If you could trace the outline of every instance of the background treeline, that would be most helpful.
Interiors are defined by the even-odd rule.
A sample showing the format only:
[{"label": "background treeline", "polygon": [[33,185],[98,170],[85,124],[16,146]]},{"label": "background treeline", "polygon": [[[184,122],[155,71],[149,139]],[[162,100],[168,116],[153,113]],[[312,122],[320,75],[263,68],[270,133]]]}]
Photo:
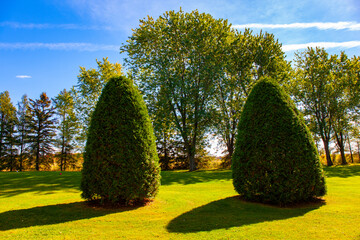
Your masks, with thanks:
[{"label": "background treeline", "polygon": [[[262,32],[255,34],[247,29],[243,32],[233,29],[226,20],[214,19],[210,14],[201,14],[196,11],[189,13],[170,11],[155,20],[151,18],[140,20],[141,24],[121,47],[121,51],[126,53],[125,64],[128,70],[127,75],[137,84],[145,99],[154,128],[161,165],[163,169],[184,168],[192,170],[201,167],[210,167],[214,164],[218,164],[220,160],[210,156],[205,150],[211,138],[217,138],[225,151],[221,163],[225,167],[230,165],[235,143],[235,138],[242,108],[253,85],[262,77],[269,76],[277,80],[293,99],[304,116],[321,153],[324,164],[345,163],[359,161],[360,130],[359,125],[360,90],[360,57],[356,56],[349,58],[343,51],[338,55],[330,55],[322,48],[309,48],[302,52],[297,52],[293,63],[287,61],[280,42],[271,34]],[[88,69],[81,67],[77,83],[69,90],[64,89],[52,100],[43,92],[38,99],[28,99],[25,94],[20,102],[14,106],[7,91],[0,93],[0,169],[13,171],[29,169],[42,170],[79,170],[82,165],[82,152],[85,142],[91,115],[103,87],[112,76],[124,74],[122,67],[119,63],[112,64],[105,58],[97,62],[97,69]]]}]

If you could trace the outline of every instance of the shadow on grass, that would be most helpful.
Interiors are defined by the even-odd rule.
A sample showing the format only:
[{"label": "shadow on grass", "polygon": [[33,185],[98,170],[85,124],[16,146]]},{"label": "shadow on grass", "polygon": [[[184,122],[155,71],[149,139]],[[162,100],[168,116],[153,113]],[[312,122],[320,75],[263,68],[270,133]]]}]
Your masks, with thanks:
[{"label": "shadow on grass", "polygon": [[167,229],[170,232],[185,233],[190,233],[204,231],[209,231],[217,229],[227,229],[233,227],[237,227],[269,221],[279,220],[302,216],[311,211],[319,208],[325,203],[314,203],[296,208],[281,208],[260,204],[247,202],[240,200],[238,196],[235,196],[215,201],[203,206],[196,208],[177,217],[168,224]]},{"label": "shadow on grass", "polygon": [[182,184],[186,185],[189,184],[194,184],[203,182],[216,181],[228,181],[232,179],[232,174],[230,170],[208,170],[204,171],[196,171],[192,172],[186,171],[162,171],[161,176],[162,174],[161,185]]},{"label": "shadow on grass", "polygon": [[340,165],[339,166],[325,167],[323,168],[327,177],[338,177],[345,178],[349,177],[360,176],[360,165],[343,165],[345,166]]},{"label": "shadow on grass", "polygon": [[76,192],[80,190],[81,172],[62,172],[62,175],[58,172],[4,172],[0,174],[0,197],[11,197],[20,194],[28,192],[34,192],[37,194],[50,194],[60,190],[65,190],[72,191]]},{"label": "shadow on grass", "polygon": [[[80,191],[81,172],[62,172],[62,175],[58,172],[0,172],[0,197],[9,197],[28,192],[32,192],[43,195],[47,194],[51,194],[57,191],[63,190],[76,192]],[[206,171],[197,171],[193,172],[183,171],[164,171],[161,173],[162,177],[161,182],[162,185],[180,184],[193,184],[212,181],[228,181],[232,179],[231,172],[230,170],[210,170]]]},{"label": "shadow on grass", "polygon": [[29,227],[63,223],[73,221],[103,216],[110,214],[134,210],[139,207],[125,207],[114,209],[110,209],[94,207],[85,202],[75,202],[73,203],[61,204],[44,206],[36,207],[28,209],[14,210],[0,213],[0,231],[3,231],[21,228],[25,228]]}]

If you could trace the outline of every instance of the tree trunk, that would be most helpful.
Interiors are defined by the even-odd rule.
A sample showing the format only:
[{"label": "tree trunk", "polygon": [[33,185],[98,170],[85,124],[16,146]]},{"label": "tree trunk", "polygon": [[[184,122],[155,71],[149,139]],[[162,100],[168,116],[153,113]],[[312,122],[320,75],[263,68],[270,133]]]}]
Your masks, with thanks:
[{"label": "tree trunk", "polygon": [[328,141],[324,139],[323,140],[324,148],[327,162],[327,166],[331,166],[333,165],[333,161],[332,163],[329,147],[329,141]]},{"label": "tree trunk", "polygon": [[4,134],[5,136],[4,130],[5,126],[4,125],[4,115],[2,114],[1,113],[0,129],[0,158],[3,157],[3,153],[2,151],[4,143],[3,142]]},{"label": "tree trunk", "polygon": [[189,154],[189,162],[190,166],[189,167],[189,171],[194,171],[196,170],[195,157],[192,153],[190,156]]},{"label": "tree trunk", "polygon": [[228,152],[229,159],[232,159],[232,157],[234,150],[234,145],[232,141],[228,146],[227,148]]},{"label": "tree trunk", "polygon": [[[23,153],[24,149],[23,142],[21,142],[20,148],[19,161],[19,171],[22,171],[23,167]],[[20,140],[22,141],[24,140]]]},{"label": "tree trunk", "polygon": [[358,154],[358,160],[360,163],[360,142],[357,142]]},{"label": "tree trunk", "polygon": [[40,153],[40,144],[38,140],[36,148],[36,152],[35,165],[36,171],[39,171]]},{"label": "tree trunk", "polygon": [[195,152],[192,146],[192,144],[188,144],[190,143],[186,144],[187,146],[187,152],[189,164],[189,169],[190,173],[191,171],[195,171],[196,170],[195,157]]},{"label": "tree trunk", "polygon": [[164,158],[165,166],[165,170],[168,170],[169,168],[169,163],[168,148],[167,150],[168,146],[167,142],[168,138],[167,135],[164,131],[164,142],[163,146],[164,150]]},{"label": "tree trunk", "polygon": [[341,163],[342,165],[346,165],[347,163],[345,155],[344,142],[344,136],[342,132],[339,133],[335,132],[335,134],[338,146],[340,150],[341,156]]},{"label": "tree trunk", "polygon": [[354,161],[352,151],[350,139],[349,134],[347,134],[347,139],[348,141],[350,154],[351,158],[351,162],[354,163]]}]

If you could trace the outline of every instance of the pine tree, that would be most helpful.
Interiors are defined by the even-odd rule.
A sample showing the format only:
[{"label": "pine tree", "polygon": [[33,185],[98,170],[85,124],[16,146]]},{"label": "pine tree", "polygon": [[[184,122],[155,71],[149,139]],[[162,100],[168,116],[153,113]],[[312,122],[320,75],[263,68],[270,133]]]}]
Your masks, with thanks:
[{"label": "pine tree", "polygon": [[237,192],[247,200],[272,203],[282,205],[307,201],[315,197],[323,196],[326,190],[324,178],[316,147],[302,116],[286,93],[281,89],[279,85],[269,78],[264,78],[254,86],[246,102],[238,127],[238,133],[235,151],[232,161],[233,177],[233,183]]},{"label": "pine tree", "polygon": [[16,156],[16,151],[15,147],[16,145],[15,128],[16,120],[15,108],[11,102],[8,90],[4,92],[0,93],[0,169],[9,169],[10,171],[14,170],[15,166]]},{"label": "pine tree", "polygon": [[120,76],[111,78],[104,88],[92,116],[84,156],[84,161],[81,186],[82,191],[82,197],[88,200],[100,199],[103,203],[122,204],[126,204],[143,202],[153,198],[157,193],[160,182],[160,171],[153,130],[144,101],[131,80],[125,77]]},{"label": "pine tree", "polygon": [[35,168],[38,172],[40,170],[40,166],[45,160],[48,154],[50,154],[53,150],[52,146],[53,144],[53,138],[56,134],[55,133],[55,124],[56,120],[53,118],[55,113],[54,109],[51,105],[51,101],[48,97],[44,91],[40,96],[40,99],[35,99],[37,100],[30,99],[30,104],[28,108],[30,115],[28,116],[29,128],[29,138],[30,144],[35,160]]}]

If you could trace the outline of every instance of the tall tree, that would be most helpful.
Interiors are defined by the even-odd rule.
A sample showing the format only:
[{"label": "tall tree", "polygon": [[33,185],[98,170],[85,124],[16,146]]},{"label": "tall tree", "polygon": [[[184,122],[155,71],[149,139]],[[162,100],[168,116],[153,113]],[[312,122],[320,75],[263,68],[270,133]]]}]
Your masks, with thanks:
[{"label": "tall tree", "polygon": [[295,54],[296,60],[295,59],[296,67],[296,77],[292,83],[291,86],[292,93],[295,99],[302,107],[305,116],[311,115],[316,123],[316,133],[318,133],[322,139],[326,156],[327,164],[329,166],[333,165],[331,158],[329,146],[332,136],[334,118],[331,113],[331,101],[333,97],[332,89],[333,89],[332,81],[331,66],[328,54],[324,49],[320,48],[312,49],[314,48],[309,48],[303,52]]},{"label": "tall tree", "polygon": [[[359,63],[355,64],[352,64],[352,61],[348,58],[344,52],[341,52],[340,56],[334,55],[331,57],[333,82],[333,97],[331,100],[331,108],[332,114],[334,118],[334,133],[337,145],[340,151],[342,164],[347,164],[345,153],[345,142],[347,133],[350,129],[351,125],[351,120],[354,120],[352,114],[359,106],[360,100],[360,79],[359,74],[360,72]],[[357,70],[351,69],[357,66]]]},{"label": "tall tree", "polygon": [[81,144],[81,149],[83,149],[85,143],[90,121],[91,116],[103,88],[110,78],[114,76],[122,75],[122,66],[118,63],[110,63],[107,57],[102,59],[102,61],[96,60],[97,65],[97,69],[92,68],[88,69],[84,67],[80,67],[80,72],[78,76],[78,80],[77,84],[72,88],[71,92],[73,96],[74,100],[76,116],[80,124],[80,130],[77,139],[80,146]]},{"label": "tall tree", "polygon": [[226,20],[214,19],[211,15],[197,12],[185,13],[181,9],[179,12],[171,11],[165,13],[156,20],[150,17],[144,20],[140,20],[141,26],[133,31],[132,35],[122,47],[121,51],[129,55],[124,61],[129,67],[142,92],[146,95],[153,94],[158,94],[161,90],[164,97],[163,103],[169,106],[176,128],[180,133],[184,143],[191,171],[195,170],[195,156],[199,143],[204,139],[204,135],[210,125],[210,114],[212,107],[215,80],[221,76],[223,67],[221,59],[225,56],[224,47],[230,33],[230,26]]},{"label": "tall tree", "polygon": [[4,92],[0,93],[0,169],[8,168],[11,172],[15,167],[15,157],[16,153],[15,144],[16,146],[15,127],[17,118],[16,117],[16,109],[13,105],[10,98],[8,90]]},{"label": "tall tree", "polygon": [[78,124],[77,119],[75,115],[74,105],[74,101],[72,96],[70,92],[65,89],[55,97],[54,101],[57,115],[59,120],[57,125],[58,135],[57,139],[56,144],[61,150],[59,157],[59,163],[61,171],[65,171],[68,166],[75,162],[74,156],[72,153],[73,149],[74,151],[75,137],[78,131]]},{"label": "tall tree", "polygon": [[175,125],[174,119],[170,113],[171,111],[168,104],[164,104],[164,94],[162,94],[161,88],[157,95],[152,95],[150,94],[146,96],[145,100],[147,103],[150,118],[151,118],[154,129],[154,132],[156,139],[157,150],[159,155],[160,163],[162,169],[167,170],[169,169],[170,160],[173,159],[182,154],[178,146],[182,145],[181,137]]},{"label": "tall tree", "polygon": [[357,115],[360,101],[359,58],[348,59],[345,53],[341,52],[340,56],[334,55],[329,56],[325,50],[320,48],[309,48],[302,53],[296,55],[297,71],[297,77],[293,83],[293,92],[296,99],[300,102],[305,114],[314,122],[312,130],[317,134],[319,134],[323,142],[328,166],[333,164],[331,163],[329,144],[332,138],[334,138],[341,154],[342,164],[346,164],[345,147],[346,134],[350,129],[351,123]]},{"label": "tall tree", "polygon": [[44,91],[40,96],[40,99],[35,99],[37,100],[30,99],[30,103],[28,109],[30,113],[28,119],[30,132],[29,133],[29,137],[30,143],[33,153],[35,160],[35,168],[38,172],[40,169],[40,165],[44,162],[46,158],[53,150],[53,138],[56,134],[55,133],[55,125],[56,119],[54,118],[55,110],[53,106],[51,106],[51,101],[48,97]]},{"label": "tall tree", "polygon": [[19,157],[18,155],[19,168],[18,166],[19,170],[20,171],[24,170],[24,164],[25,160],[29,158],[29,144],[28,140],[29,126],[28,121],[30,113],[29,108],[29,101],[27,97],[27,95],[23,95],[22,98],[21,102],[18,103],[17,116],[18,120],[16,128],[17,128],[18,139]]},{"label": "tall tree", "polygon": [[258,81],[259,77],[268,76],[278,79],[279,83],[283,83],[288,77],[291,67],[289,63],[285,60],[285,55],[281,48],[281,44],[276,40],[272,34],[260,32],[258,35],[254,35],[248,28],[242,33],[235,30],[227,48],[226,58],[222,60],[226,63],[225,67],[223,77],[218,79],[217,84],[217,90],[215,93],[215,97],[217,109],[215,119],[215,132],[226,145],[229,159],[230,159],[234,150],[234,145],[238,122],[240,117],[242,107],[253,85]]}]

